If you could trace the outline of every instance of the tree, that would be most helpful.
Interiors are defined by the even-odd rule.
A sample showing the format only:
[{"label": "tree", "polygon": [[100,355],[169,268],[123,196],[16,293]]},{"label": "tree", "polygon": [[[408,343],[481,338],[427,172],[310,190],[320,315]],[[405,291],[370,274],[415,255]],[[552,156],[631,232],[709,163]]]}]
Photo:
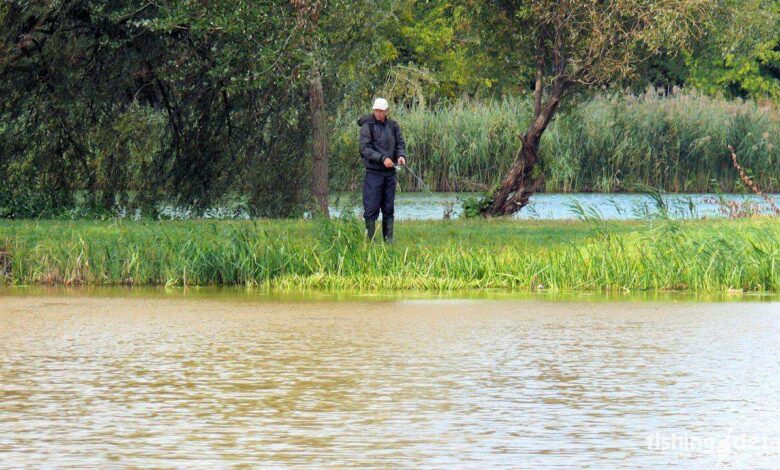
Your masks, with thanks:
[{"label": "tree", "polygon": [[713,31],[699,47],[686,57],[689,72],[685,83],[709,94],[716,94],[746,98],[770,98],[774,100],[780,99],[780,35],[777,28],[780,17],[780,2],[776,0],[729,0],[731,4],[727,11],[734,13],[715,18]]},{"label": "tree", "polygon": [[329,170],[328,163],[329,157],[327,124],[325,118],[325,100],[322,82],[321,61],[317,54],[319,47],[319,21],[324,5],[320,0],[290,0],[296,11],[298,28],[302,31],[301,42],[308,54],[308,96],[310,108],[312,135],[312,168],[311,191],[320,212],[325,218],[329,217],[328,196],[328,176]]},{"label": "tree", "polygon": [[[301,143],[307,139],[299,108],[305,104],[300,52],[295,46],[298,35],[293,7],[270,0],[226,0],[207,2],[172,0],[161,4],[136,0],[109,2],[94,0],[6,2],[0,8],[0,91],[4,98],[0,106],[0,177],[13,183],[0,187],[0,206],[9,201],[43,201],[21,215],[40,215],[42,209],[63,209],[73,204],[73,192],[83,190],[104,209],[112,209],[116,193],[136,192],[136,203],[150,208],[161,199],[203,208],[228,193],[248,194],[252,213],[264,216],[285,216],[299,213],[305,167]],[[21,216],[16,210],[2,211],[0,215]]]},{"label": "tree", "polygon": [[538,153],[541,138],[565,98],[579,91],[624,81],[635,77],[643,62],[654,56],[688,50],[709,29],[709,18],[723,7],[717,0],[679,0],[672,2],[640,0],[498,0],[478,5],[489,34],[505,34],[517,47],[516,64],[534,63],[534,116],[522,138],[522,145],[508,173],[482,206],[482,215],[495,216],[511,214],[523,208],[543,182]]},{"label": "tree", "polygon": [[386,37],[392,45],[393,61],[390,65],[388,79],[385,88],[390,95],[400,98],[411,97],[416,104],[423,106],[428,102],[435,102],[437,98],[454,99],[464,94],[473,95],[479,92],[492,91],[494,84],[500,81],[490,66],[493,61],[478,44],[479,37],[474,30],[474,22],[468,6],[449,1],[395,0],[392,7],[392,16],[385,27]]}]

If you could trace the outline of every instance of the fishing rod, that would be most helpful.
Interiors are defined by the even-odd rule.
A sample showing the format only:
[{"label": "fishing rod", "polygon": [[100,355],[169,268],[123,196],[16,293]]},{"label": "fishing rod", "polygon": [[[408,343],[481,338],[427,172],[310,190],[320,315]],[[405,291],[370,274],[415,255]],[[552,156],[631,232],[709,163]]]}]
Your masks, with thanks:
[{"label": "fishing rod", "polygon": [[[406,165],[395,164],[394,166],[397,172],[399,167],[405,168],[420,184],[424,190],[430,193],[434,194],[430,188],[411,168]],[[487,190],[488,186],[484,185],[465,179],[455,178],[454,181],[462,185],[471,185],[471,187],[476,187],[478,191],[483,191]]]},{"label": "fishing rod", "polygon": [[[396,171],[398,171],[398,167],[401,166],[405,168],[419,183],[423,188],[423,189],[429,193],[433,196],[434,194],[430,189],[430,187],[423,181],[421,177],[405,164],[401,165],[396,165]],[[442,203],[444,210],[443,217],[446,221],[446,219],[451,219],[454,211],[454,207],[455,201],[449,201],[445,199]]]},{"label": "fishing rod", "polygon": [[426,191],[430,193],[432,192],[426,183],[410,168],[405,164],[402,165],[397,163],[396,168],[401,167],[405,168],[420,184],[423,188]]}]

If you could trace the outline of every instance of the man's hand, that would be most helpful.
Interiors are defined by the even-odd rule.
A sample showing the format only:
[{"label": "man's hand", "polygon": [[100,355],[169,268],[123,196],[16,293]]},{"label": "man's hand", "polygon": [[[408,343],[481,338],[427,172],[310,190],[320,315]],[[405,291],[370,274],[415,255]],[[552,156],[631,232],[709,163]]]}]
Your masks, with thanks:
[{"label": "man's hand", "polygon": [[394,165],[391,159],[387,157],[383,160],[383,162],[384,166],[389,169],[389,168],[393,168]]},{"label": "man's hand", "polygon": [[403,157],[399,157],[398,162],[398,164],[402,166],[406,165],[406,161],[405,157],[401,156]]}]

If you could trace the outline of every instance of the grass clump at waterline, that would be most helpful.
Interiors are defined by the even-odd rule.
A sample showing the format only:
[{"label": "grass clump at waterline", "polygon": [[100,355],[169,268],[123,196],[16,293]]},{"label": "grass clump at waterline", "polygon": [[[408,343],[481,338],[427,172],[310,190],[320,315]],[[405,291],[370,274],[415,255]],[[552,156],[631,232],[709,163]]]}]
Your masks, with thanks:
[{"label": "grass clump at waterline", "polygon": [[654,221],[544,221],[478,220],[397,222],[397,244],[367,243],[359,220],[309,221],[206,222],[202,221],[137,222],[55,221],[0,221],[0,239],[8,266],[1,275],[7,285],[146,285],[189,286],[240,285],[276,288],[383,289],[438,290],[485,288],[577,290],[682,290],[706,292],[732,290],[780,292],[780,224],[768,217],[744,220]]}]

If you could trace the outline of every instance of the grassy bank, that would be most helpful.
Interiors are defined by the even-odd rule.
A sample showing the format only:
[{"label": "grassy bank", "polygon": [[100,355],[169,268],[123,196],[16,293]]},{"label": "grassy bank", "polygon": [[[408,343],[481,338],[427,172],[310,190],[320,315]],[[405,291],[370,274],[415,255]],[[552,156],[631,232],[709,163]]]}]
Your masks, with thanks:
[{"label": "grassy bank", "polygon": [[[728,157],[727,144],[735,147],[743,166],[751,169],[758,185],[766,191],[780,191],[780,120],[773,109],[747,101],[718,99],[687,92],[665,97],[650,92],[638,97],[626,94],[599,96],[569,107],[557,115],[543,138],[540,154],[545,166],[545,189],[549,192],[592,191],[632,191],[649,186],[672,192],[710,192],[717,181],[721,191],[740,190],[740,183]],[[393,115],[402,125],[407,141],[411,164],[432,189],[443,191],[473,190],[492,184],[503,176],[516,155],[520,133],[526,129],[533,107],[529,98],[511,97],[506,99],[486,102],[460,102],[455,105],[433,109],[396,110]],[[357,152],[357,127],[351,114],[342,118],[332,139],[333,162],[333,190],[347,190],[359,186],[362,168]],[[403,174],[402,187],[407,190],[419,189],[409,175]]]},{"label": "grassy bank", "polygon": [[478,220],[397,222],[397,243],[392,246],[365,244],[359,221],[279,221],[239,222],[171,221],[166,222],[0,221],[0,267],[7,284],[124,285],[255,285],[280,288],[438,289],[487,288],[586,290],[659,290],[674,289],[709,292],[733,289],[780,292],[780,224],[769,218],[742,220],[594,222],[584,221],[488,221]]}]

